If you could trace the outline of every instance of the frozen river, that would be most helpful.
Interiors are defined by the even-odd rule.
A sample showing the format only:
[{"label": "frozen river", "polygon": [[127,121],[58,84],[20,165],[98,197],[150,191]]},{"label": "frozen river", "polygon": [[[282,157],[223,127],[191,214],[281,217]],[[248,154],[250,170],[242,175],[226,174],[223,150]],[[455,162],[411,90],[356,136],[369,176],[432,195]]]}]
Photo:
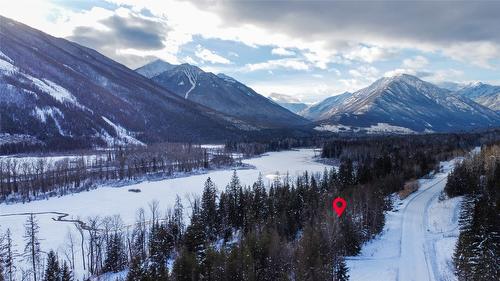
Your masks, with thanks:
[{"label": "frozen river", "polygon": [[[176,195],[180,196],[186,209],[188,205],[187,196],[195,194],[201,194],[205,181],[210,176],[220,190],[224,190],[232,175],[233,170],[219,170],[209,172],[205,174],[193,175],[185,177],[146,182],[120,187],[105,186],[86,192],[27,203],[21,203],[9,205],[0,204],[0,233],[10,228],[18,251],[22,252],[24,245],[23,238],[24,230],[23,225],[26,219],[26,215],[4,216],[8,214],[55,212],[70,214],[66,219],[77,218],[84,219],[91,216],[105,217],[119,214],[126,224],[132,224],[135,220],[138,208],[147,208],[148,204],[154,200],[158,201],[162,212],[174,204]],[[259,174],[262,174],[266,183],[270,181],[276,173],[283,175],[288,172],[292,178],[306,171],[314,173],[324,171],[326,165],[314,161],[315,153],[314,149],[302,149],[293,151],[271,152],[261,157],[244,160],[243,163],[253,166],[255,168],[236,171],[243,185],[250,185],[257,180]],[[54,221],[57,215],[53,214],[41,214],[37,216],[40,226],[40,237],[42,250],[46,251],[50,249],[58,250],[62,259],[62,253],[69,231],[75,232],[77,238],[75,226],[71,223]],[[129,192],[128,189],[141,189],[139,193]]]}]

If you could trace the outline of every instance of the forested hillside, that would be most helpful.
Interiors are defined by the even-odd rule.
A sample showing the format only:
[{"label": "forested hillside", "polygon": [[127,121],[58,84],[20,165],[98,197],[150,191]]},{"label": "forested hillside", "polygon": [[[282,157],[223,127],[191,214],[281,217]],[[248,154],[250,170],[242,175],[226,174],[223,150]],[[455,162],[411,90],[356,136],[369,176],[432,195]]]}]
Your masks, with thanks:
[{"label": "forested hillside", "polygon": [[500,276],[500,192],[500,145],[485,146],[480,153],[467,158],[449,175],[445,191],[449,197],[464,196],[460,221],[461,226],[459,239],[454,254],[454,260],[457,275],[459,280],[498,280]]}]

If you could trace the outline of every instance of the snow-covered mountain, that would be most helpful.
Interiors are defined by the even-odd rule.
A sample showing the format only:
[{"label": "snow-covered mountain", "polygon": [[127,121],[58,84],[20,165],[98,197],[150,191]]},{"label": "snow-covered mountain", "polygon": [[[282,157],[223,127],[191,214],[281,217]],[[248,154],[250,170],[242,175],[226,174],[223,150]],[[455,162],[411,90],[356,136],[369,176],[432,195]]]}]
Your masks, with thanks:
[{"label": "snow-covered mountain", "polygon": [[319,120],[326,119],[335,114],[339,110],[339,106],[343,104],[346,99],[352,96],[352,93],[348,92],[338,95],[329,97],[322,101],[318,103],[312,105],[298,113],[302,116],[311,120]]},{"label": "snow-covered mountain", "polygon": [[307,104],[306,104],[302,102],[298,99],[294,97],[288,95],[276,93],[271,93],[268,98],[269,98],[273,101],[292,112],[297,114],[301,111],[307,108]]},{"label": "snow-covered mountain", "polygon": [[307,120],[289,111],[256,92],[233,78],[223,74],[216,75],[189,64],[181,64],[165,71],[151,78],[154,81],[165,88],[175,93],[180,97],[203,105],[220,112],[237,118],[250,123],[260,128],[271,128],[301,126],[307,124]]},{"label": "snow-covered mountain", "polygon": [[479,82],[475,82],[468,85],[455,92],[459,95],[470,99],[482,105],[498,112],[500,112],[500,86],[495,86]]},{"label": "snow-covered mountain", "polygon": [[379,79],[371,85],[354,93],[349,97],[345,98],[339,105],[334,106],[329,115],[324,115],[317,129],[334,131],[345,130],[352,130],[357,131],[365,129],[369,132],[387,131],[410,132],[434,132],[468,130],[500,126],[500,115],[493,111],[467,98],[453,94],[450,90],[440,88],[411,75],[403,74],[392,77]]},{"label": "snow-covered mountain", "polygon": [[175,67],[176,66],[169,63],[159,59],[156,60],[136,69],[135,71],[144,76],[148,78],[151,78],[161,73],[171,69]]},{"label": "snow-covered mountain", "polygon": [[93,50],[63,39],[54,37],[15,21],[0,16],[0,112],[1,116],[0,133],[5,134],[31,136],[51,146],[76,148],[83,146],[111,144],[115,142],[143,143],[170,140],[186,140],[197,141],[223,139],[228,136],[237,136],[241,134],[241,129],[253,129],[248,124],[179,97],[124,66],[108,58]]}]

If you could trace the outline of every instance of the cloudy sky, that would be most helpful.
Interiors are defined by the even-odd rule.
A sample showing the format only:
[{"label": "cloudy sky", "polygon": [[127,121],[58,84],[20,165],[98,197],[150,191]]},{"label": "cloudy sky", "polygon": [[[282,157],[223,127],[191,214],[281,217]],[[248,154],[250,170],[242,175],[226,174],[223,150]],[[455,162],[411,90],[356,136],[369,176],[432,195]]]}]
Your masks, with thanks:
[{"label": "cloudy sky", "polygon": [[351,1],[236,1],[118,0],[45,0],[31,1],[21,0],[9,1],[1,0],[0,14],[17,20],[55,36],[66,38],[97,50],[131,68],[136,68],[157,58],[176,64],[186,62],[216,73],[223,72],[249,85],[266,96],[274,92],[295,96],[306,102],[314,102],[329,96],[356,90],[369,84],[378,78],[399,73],[413,74],[432,82],[462,82],[482,81],[500,85],[500,16],[500,1],[388,1],[384,2],[372,1],[355,2]]}]

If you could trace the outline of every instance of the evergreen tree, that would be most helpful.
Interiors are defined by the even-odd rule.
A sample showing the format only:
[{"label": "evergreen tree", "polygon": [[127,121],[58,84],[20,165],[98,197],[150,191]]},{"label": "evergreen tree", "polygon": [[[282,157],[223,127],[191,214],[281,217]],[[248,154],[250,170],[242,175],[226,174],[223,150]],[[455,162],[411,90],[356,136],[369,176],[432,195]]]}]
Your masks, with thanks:
[{"label": "evergreen tree", "polygon": [[60,280],[63,281],[73,281],[73,274],[68,266],[66,262],[64,262],[61,271]]},{"label": "evergreen tree", "polygon": [[201,204],[201,222],[205,229],[205,236],[207,239],[207,241],[215,241],[217,235],[220,230],[220,222],[217,210],[217,191],[215,185],[209,177],[206,181],[204,190],[202,195]]},{"label": "evergreen tree", "polygon": [[344,258],[340,257],[335,260],[333,272],[333,280],[336,281],[345,281],[349,280],[348,270],[349,272],[349,270],[345,262]]},{"label": "evergreen tree", "polygon": [[353,185],[355,182],[354,169],[353,171],[352,159],[348,158],[341,162],[341,163],[339,167],[338,175],[340,183],[345,187],[346,186]]},{"label": "evergreen tree", "polygon": [[296,260],[297,276],[297,280],[332,280],[332,273],[331,248],[329,244],[328,238],[324,236],[324,235],[317,225],[315,226],[309,226],[305,229],[302,237],[299,243]]},{"label": "evergreen tree", "polygon": [[267,207],[266,200],[267,202],[267,196],[266,191],[262,177],[262,174],[259,173],[258,181],[254,183],[252,192],[253,194],[252,203],[253,223],[258,225],[262,225],[265,221],[268,212]]},{"label": "evergreen tree", "polygon": [[58,260],[56,254],[52,251],[50,251],[47,256],[47,261],[45,273],[43,280],[46,281],[60,281],[61,271]]},{"label": "evergreen tree", "polygon": [[7,229],[5,236],[4,243],[4,250],[2,255],[3,259],[4,268],[5,274],[5,280],[8,281],[14,281],[16,272],[15,259],[17,255],[17,254],[14,249],[14,246],[12,240],[10,229]]},{"label": "evergreen tree", "polygon": [[145,281],[147,280],[146,275],[146,273],[141,262],[141,258],[136,256],[132,258],[131,264],[127,275],[127,281]]},{"label": "evergreen tree", "polygon": [[164,281],[168,281],[169,276],[168,275],[168,270],[164,261],[159,263],[150,263],[148,266],[146,274],[147,276],[147,280]]},{"label": "evergreen tree", "polygon": [[[186,249],[182,249],[179,255],[174,263],[173,269],[173,273],[172,273],[174,280],[179,281],[188,281],[199,280],[198,275],[198,264],[196,260],[196,255],[192,252],[191,252]],[[236,280],[238,279],[233,279]]]},{"label": "evergreen tree", "polygon": [[0,281],[5,281],[5,270],[4,268],[6,252],[5,240],[5,236],[0,232]]},{"label": "evergreen tree", "polygon": [[243,219],[242,206],[240,206],[241,202],[242,187],[238,176],[237,175],[236,170],[234,170],[230,182],[226,187],[227,205],[228,210],[227,210],[229,218],[229,223],[232,227],[237,229],[243,227]]},{"label": "evergreen tree", "polygon": [[104,270],[107,272],[118,272],[124,269],[127,263],[127,256],[125,253],[125,247],[123,241],[122,235],[118,232],[114,232],[109,239],[106,248],[106,258],[104,264]]},{"label": "evergreen tree", "polygon": [[205,235],[205,227],[203,224],[201,212],[199,199],[195,199],[193,203],[192,211],[191,222],[186,231],[184,243],[186,248],[189,252],[195,253],[198,262],[203,260],[205,255],[206,236]]},{"label": "evergreen tree", "polygon": [[182,236],[184,232],[184,228],[185,228],[183,217],[184,215],[184,211],[182,203],[180,198],[177,194],[176,199],[174,206],[172,219],[170,221],[170,226],[169,228],[174,238],[174,245],[178,247]]},{"label": "evergreen tree", "polygon": [[232,233],[232,228],[230,222],[229,200],[228,196],[225,192],[221,192],[219,202],[218,209],[221,229],[220,232],[224,239],[224,241],[228,241],[231,237]]}]

